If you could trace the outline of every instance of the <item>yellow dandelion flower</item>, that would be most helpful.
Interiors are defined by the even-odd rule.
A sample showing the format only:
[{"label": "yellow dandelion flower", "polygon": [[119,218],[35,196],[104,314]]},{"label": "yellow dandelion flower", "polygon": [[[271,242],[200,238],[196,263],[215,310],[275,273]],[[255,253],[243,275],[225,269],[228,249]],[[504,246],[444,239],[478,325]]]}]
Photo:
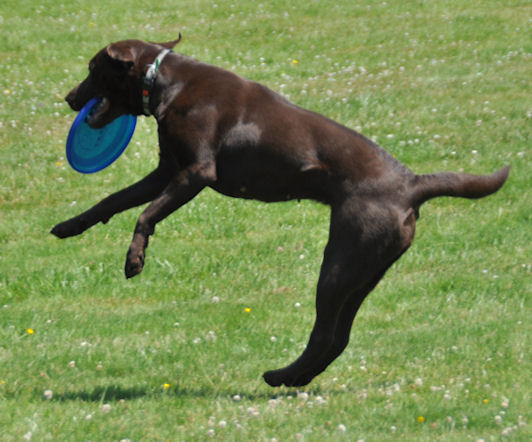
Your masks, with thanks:
[{"label": "yellow dandelion flower", "polygon": [[292,63],[294,65],[296,65],[300,62],[298,60],[294,59],[293,58]]},{"label": "yellow dandelion flower", "polygon": [[58,161],[57,160],[56,165],[59,167],[63,166],[63,162],[62,161]]},{"label": "yellow dandelion flower", "polygon": [[425,418],[423,416],[419,416],[418,415],[417,420],[419,423],[423,423],[425,422]]},{"label": "yellow dandelion flower", "polygon": [[34,333],[34,329],[30,328],[29,329],[28,327],[27,332],[29,335],[33,335]]},{"label": "yellow dandelion flower", "polygon": [[5,385],[7,381],[3,380],[1,380],[0,383],[1,385]]},{"label": "yellow dandelion flower", "polygon": [[251,308],[247,307],[245,309],[244,307],[244,312],[249,313],[251,312]]},{"label": "yellow dandelion flower", "polygon": [[170,388],[170,384],[169,383],[165,383],[164,385],[163,383],[163,388],[166,390]]},{"label": "yellow dandelion flower", "polygon": [[488,404],[489,403],[489,399],[487,398],[483,400],[484,405],[485,404]]}]

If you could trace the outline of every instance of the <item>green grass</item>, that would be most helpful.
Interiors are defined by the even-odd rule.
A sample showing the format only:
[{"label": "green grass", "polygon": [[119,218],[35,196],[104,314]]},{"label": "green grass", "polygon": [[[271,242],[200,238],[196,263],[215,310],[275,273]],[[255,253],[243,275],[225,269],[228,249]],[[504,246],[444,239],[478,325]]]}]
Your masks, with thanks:
[{"label": "green grass", "polygon": [[[531,70],[530,3],[525,1],[449,1],[325,2],[296,0],[263,2],[230,1],[138,2],[24,0],[0,5],[0,440],[250,440],[474,440],[531,440],[531,255]],[[141,118],[131,145],[116,163],[98,174],[83,177],[65,164],[64,141],[74,115],[61,99],[85,75],[88,58],[109,42],[131,37],[157,41],[174,39],[180,31],[184,37],[177,50],[266,84],[298,104],[331,117],[370,136],[415,171],[458,170],[485,173],[511,163],[511,179],[497,195],[477,201],[438,199],[423,206],[415,243],[365,302],[356,320],[349,348],[330,368],[305,389],[272,389],[261,381],[262,372],[291,362],[304,347],[314,319],[314,291],[328,226],[328,208],[311,202],[271,204],[234,200],[207,191],[160,224],[148,250],[146,269],[130,282],[123,277],[123,264],[139,208],[124,213],[76,238],[60,241],[48,234],[52,226],[91,206],[104,196],[135,181],[155,167],[157,159],[155,122]]]}]

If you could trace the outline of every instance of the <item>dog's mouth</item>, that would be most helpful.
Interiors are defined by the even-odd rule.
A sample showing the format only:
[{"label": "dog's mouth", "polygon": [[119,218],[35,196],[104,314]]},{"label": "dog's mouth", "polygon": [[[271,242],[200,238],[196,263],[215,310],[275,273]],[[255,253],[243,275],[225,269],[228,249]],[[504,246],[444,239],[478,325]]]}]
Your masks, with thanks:
[{"label": "dog's mouth", "polygon": [[89,125],[94,128],[99,128],[108,123],[105,120],[105,115],[110,108],[110,101],[106,97],[102,97],[96,104],[92,109],[88,116],[87,116],[86,120]]}]

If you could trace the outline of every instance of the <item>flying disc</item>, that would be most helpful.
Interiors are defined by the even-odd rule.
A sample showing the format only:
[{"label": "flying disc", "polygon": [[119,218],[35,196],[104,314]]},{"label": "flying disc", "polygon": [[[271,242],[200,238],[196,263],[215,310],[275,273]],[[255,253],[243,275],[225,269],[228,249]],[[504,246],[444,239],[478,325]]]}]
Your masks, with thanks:
[{"label": "flying disc", "polygon": [[112,164],[122,153],[129,143],[134,132],[136,124],[136,116],[130,115],[123,115],[117,118],[102,128],[98,129],[91,128],[87,122],[87,117],[93,108],[101,99],[95,98],[87,103],[81,110],[74,121],[69,132],[66,145],[66,151],[67,159],[72,168],[79,172],[87,174],[97,172]]}]

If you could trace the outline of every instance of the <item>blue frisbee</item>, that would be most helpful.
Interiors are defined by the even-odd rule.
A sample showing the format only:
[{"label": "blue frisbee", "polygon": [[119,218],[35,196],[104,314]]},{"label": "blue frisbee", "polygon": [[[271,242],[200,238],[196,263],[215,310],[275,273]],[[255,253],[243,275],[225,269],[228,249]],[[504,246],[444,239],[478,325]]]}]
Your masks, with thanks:
[{"label": "blue frisbee", "polygon": [[97,172],[105,168],[114,162],[122,153],[129,143],[134,132],[137,118],[132,115],[122,115],[100,129],[94,129],[89,126],[86,120],[92,109],[101,100],[95,97],[87,103],[81,110],[74,121],[69,132],[66,145],[66,151],[67,159],[72,168],[79,172],[87,174]]}]

